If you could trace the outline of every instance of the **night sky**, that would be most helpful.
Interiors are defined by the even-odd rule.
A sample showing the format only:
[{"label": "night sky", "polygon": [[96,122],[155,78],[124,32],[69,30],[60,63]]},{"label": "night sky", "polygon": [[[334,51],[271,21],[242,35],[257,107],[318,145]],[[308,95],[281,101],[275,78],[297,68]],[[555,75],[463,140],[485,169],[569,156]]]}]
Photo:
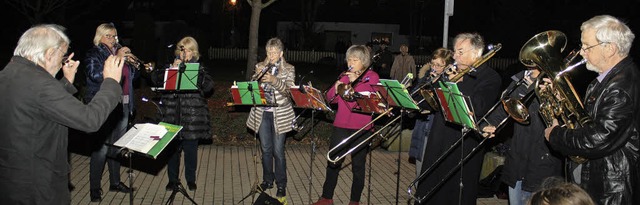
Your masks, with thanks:
[{"label": "night sky", "polygon": [[[119,36],[130,39],[130,47],[145,58],[157,58],[155,50],[176,41],[183,35],[196,35],[203,48],[211,46],[218,47],[228,47],[232,18],[237,30],[238,47],[246,47],[250,8],[246,0],[239,0],[235,10],[223,0],[142,1],[120,0],[69,0],[67,4],[43,16],[41,23],[56,23],[65,26],[72,41],[72,50],[82,53],[91,46],[91,41],[97,25],[104,22],[114,22],[119,29]],[[449,35],[453,36],[460,32],[480,32],[488,43],[503,43],[503,48],[496,56],[516,58],[521,45],[534,35],[545,30],[560,30],[567,34],[569,41],[567,49],[575,49],[579,43],[579,27],[582,22],[596,15],[605,14],[613,15],[626,21],[635,33],[640,33],[640,0],[456,0],[454,15],[450,19]],[[301,21],[301,19],[313,19],[318,22],[353,22],[401,24],[401,35],[442,36],[443,8],[444,4],[443,0],[279,0],[262,11],[259,44],[263,44],[269,38],[276,35],[276,21]],[[4,0],[0,5],[3,10],[0,14],[7,20],[1,34],[0,61],[7,62],[10,57],[19,37],[31,24],[24,15],[18,12]],[[159,38],[153,38],[154,33],[146,33],[143,25],[135,26],[139,29],[122,30],[124,21],[145,22],[162,21],[171,23],[176,28]],[[632,57],[639,52],[638,39],[632,48]],[[301,5],[302,2],[311,3],[317,2],[316,6]],[[316,11],[315,16],[310,16],[311,11]],[[154,6],[147,6],[151,1]]]}]

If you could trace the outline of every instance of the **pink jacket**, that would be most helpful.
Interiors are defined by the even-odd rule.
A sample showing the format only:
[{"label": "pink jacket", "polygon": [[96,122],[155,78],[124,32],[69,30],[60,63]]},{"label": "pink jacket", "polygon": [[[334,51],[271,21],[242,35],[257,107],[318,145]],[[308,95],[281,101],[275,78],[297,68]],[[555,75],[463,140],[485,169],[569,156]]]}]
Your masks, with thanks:
[{"label": "pink jacket", "polygon": [[[333,125],[336,127],[350,129],[360,129],[372,120],[372,116],[369,114],[357,113],[350,110],[358,105],[356,102],[348,102],[344,100],[339,96],[334,96],[336,95],[336,91],[333,85],[330,90],[325,94],[328,100],[334,99],[331,103],[338,103],[338,108],[335,119]],[[369,91],[373,92],[374,90],[371,86],[379,83],[379,77],[377,73],[372,70],[367,70],[363,75],[359,83],[356,84],[354,88],[356,92]],[[347,76],[340,77],[341,82],[345,83],[349,83],[349,80]],[[370,125],[364,129],[370,130],[374,125]]]}]

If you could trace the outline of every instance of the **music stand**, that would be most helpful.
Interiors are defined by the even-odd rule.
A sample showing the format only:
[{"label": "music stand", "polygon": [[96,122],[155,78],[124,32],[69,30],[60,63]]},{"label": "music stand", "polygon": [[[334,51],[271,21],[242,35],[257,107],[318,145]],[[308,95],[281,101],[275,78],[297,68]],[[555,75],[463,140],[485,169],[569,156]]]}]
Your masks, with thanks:
[{"label": "music stand", "polygon": [[[464,137],[470,130],[478,131],[478,130],[471,100],[470,100],[469,96],[463,95],[458,88],[457,84],[453,82],[439,82],[439,88],[435,88],[435,93],[440,104],[443,116],[445,121],[462,126],[460,139],[452,145],[450,147],[446,152],[435,161],[433,165],[423,172],[421,175],[428,174],[435,165],[439,164],[458,143],[464,144]],[[462,155],[459,163],[437,184],[424,196],[417,200],[420,204],[422,200],[429,198],[434,191],[444,184],[444,182],[452,176],[455,170],[460,168],[462,174],[463,164],[466,160],[473,155],[473,154],[484,141],[484,139],[478,146],[471,150],[467,156],[464,156],[464,152],[461,153]],[[463,175],[461,174],[460,179],[460,187],[461,193],[463,188],[462,179]]]},{"label": "music stand", "polygon": [[126,158],[129,158],[128,178],[131,189],[130,196],[130,204],[133,204],[133,167],[132,158],[134,153],[149,158],[156,159],[157,157],[175,137],[182,128],[182,126],[161,122],[158,125],[149,123],[143,124],[136,124],[112,145],[120,148],[121,152]]},{"label": "music stand", "polygon": [[[198,92],[198,81],[200,69],[200,63],[182,63],[176,68],[169,68],[165,70],[163,87],[159,88],[152,88],[152,91],[168,94],[173,94],[177,101],[176,112],[176,124],[181,125],[181,93],[191,93]],[[166,203],[167,204],[172,204],[177,192],[181,193],[194,204],[197,204],[188,194],[179,181],[174,187],[170,196]],[[182,152],[181,148],[176,151],[178,152]]]},{"label": "music stand", "polygon": [[312,196],[311,198],[313,175],[313,163],[315,156],[316,151],[316,147],[314,135],[315,120],[314,118],[316,110],[325,111],[329,111],[333,112],[329,106],[327,105],[321,91],[313,87],[309,81],[309,85],[293,86],[290,89],[291,95],[296,107],[301,108],[307,109],[311,109],[311,129],[310,133],[311,145],[310,159],[309,166],[310,164],[309,179],[309,188],[308,192],[309,198],[309,203],[312,203]]},{"label": "music stand", "polygon": [[[397,118],[400,118],[400,132],[397,133],[397,138],[399,138],[397,166],[396,193],[396,204],[398,204],[399,198],[400,165],[402,154],[401,150],[403,141],[401,136],[402,132],[402,126],[404,122],[403,117],[404,113],[406,113],[407,109],[414,110],[419,110],[419,108],[403,84],[402,84],[396,80],[380,79],[380,85],[371,85],[381,97],[381,98],[385,100],[389,106],[394,107],[398,107],[401,109],[400,114]],[[394,122],[395,120],[391,121]]]},{"label": "music stand", "polygon": [[[265,92],[261,86],[259,86],[259,81],[248,81],[246,82],[234,82],[229,91],[230,91],[233,101],[233,103],[227,103],[228,106],[239,105],[249,105],[253,107],[253,109],[260,106],[265,107],[277,107],[277,104],[275,102],[269,103],[265,97]],[[259,191],[265,191],[263,190],[259,190],[256,188],[258,184],[258,179],[257,168],[255,174],[255,179],[250,192],[238,202],[238,204],[242,202],[250,196],[252,196]],[[256,141],[258,131],[254,131],[254,144],[256,149],[260,149]],[[254,164],[257,164],[257,156],[254,152]],[[256,122],[261,119],[256,119]]]}]

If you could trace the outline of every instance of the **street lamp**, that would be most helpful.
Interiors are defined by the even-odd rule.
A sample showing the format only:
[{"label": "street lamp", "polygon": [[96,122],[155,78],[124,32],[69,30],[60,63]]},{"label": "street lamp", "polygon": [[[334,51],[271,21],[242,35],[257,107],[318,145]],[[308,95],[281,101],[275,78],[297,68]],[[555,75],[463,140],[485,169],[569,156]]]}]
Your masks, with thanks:
[{"label": "street lamp", "polygon": [[230,46],[235,47],[235,18],[236,6],[237,0],[230,0],[229,2],[231,6],[232,14],[231,37],[231,41],[232,45]]}]

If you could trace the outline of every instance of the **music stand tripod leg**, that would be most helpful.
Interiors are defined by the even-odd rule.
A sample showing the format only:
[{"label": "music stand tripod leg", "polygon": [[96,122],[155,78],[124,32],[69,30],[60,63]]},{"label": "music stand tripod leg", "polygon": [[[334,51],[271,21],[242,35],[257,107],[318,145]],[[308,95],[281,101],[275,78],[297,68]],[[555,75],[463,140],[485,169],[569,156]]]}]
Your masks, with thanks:
[{"label": "music stand tripod leg", "polygon": [[173,204],[173,202],[177,193],[181,193],[184,197],[191,201],[194,205],[198,205],[197,204],[189,195],[180,182],[177,182],[177,183],[174,187],[170,196],[166,203],[168,205]]}]

